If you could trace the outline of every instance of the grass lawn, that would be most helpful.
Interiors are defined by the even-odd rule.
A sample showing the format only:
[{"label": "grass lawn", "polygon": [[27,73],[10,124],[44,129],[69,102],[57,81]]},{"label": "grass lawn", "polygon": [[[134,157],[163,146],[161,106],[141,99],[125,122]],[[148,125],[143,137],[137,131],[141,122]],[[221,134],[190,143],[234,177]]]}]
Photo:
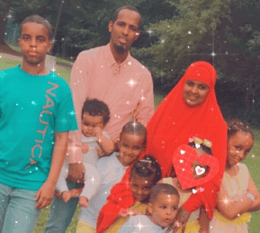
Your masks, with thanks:
[{"label": "grass lawn", "polygon": [[[21,61],[15,60],[4,58],[0,58],[0,70],[1,70],[5,69],[10,68],[19,64],[21,64]],[[56,72],[54,72],[64,78],[68,83],[70,79],[70,69],[68,68],[56,68]]]},{"label": "grass lawn", "polygon": [[[57,64],[66,65],[71,65],[71,63],[72,61],[68,59],[60,58],[62,57],[56,57],[56,60]],[[16,46],[17,45],[8,44],[11,48],[17,52],[21,53],[21,50],[19,46],[18,45]]]},{"label": "grass lawn", "polygon": [[4,58],[0,58],[0,70],[7,69],[19,64],[21,64],[21,62],[17,60],[8,59]]},{"label": "grass lawn", "polygon": [[[260,178],[259,174],[260,160],[260,130],[254,129],[253,130],[255,137],[255,142],[254,146],[252,150],[248,156],[244,161],[244,162],[248,167],[252,177],[256,184],[256,185],[260,191]],[[47,208],[43,209],[34,232],[35,233],[40,233],[44,230],[48,216],[49,210],[50,207],[45,207]],[[254,213],[253,211],[251,221],[249,224],[249,233],[258,233],[260,228],[260,211]],[[12,67],[21,63],[21,62],[15,60],[0,58],[0,70]],[[68,82],[70,78],[70,69],[66,68],[57,68],[56,73],[62,77]],[[73,219],[73,221],[69,227],[66,232],[74,233],[76,230],[77,220],[77,216],[81,210],[78,208]],[[154,97],[156,107],[160,103],[163,98],[162,94],[156,92]]]}]

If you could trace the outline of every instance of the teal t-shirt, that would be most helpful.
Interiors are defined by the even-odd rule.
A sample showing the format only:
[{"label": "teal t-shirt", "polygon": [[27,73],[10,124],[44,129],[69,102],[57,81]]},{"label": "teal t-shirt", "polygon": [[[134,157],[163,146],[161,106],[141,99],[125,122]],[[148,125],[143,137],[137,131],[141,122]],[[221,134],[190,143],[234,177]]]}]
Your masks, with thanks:
[{"label": "teal t-shirt", "polygon": [[50,74],[41,76],[28,74],[20,68],[20,65],[10,69],[4,70],[0,72],[0,183],[7,185],[13,188],[19,188],[31,190],[38,190],[46,180],[50,170],[55,132],[65,132],[77,129],[75,113],[70,89],[68,85],[63,79],[51,71]]}]

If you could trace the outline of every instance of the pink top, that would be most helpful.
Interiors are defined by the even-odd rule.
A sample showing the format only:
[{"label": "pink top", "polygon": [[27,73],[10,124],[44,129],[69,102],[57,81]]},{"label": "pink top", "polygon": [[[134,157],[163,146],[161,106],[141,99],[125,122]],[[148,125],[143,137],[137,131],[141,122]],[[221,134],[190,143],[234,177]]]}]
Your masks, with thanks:
[{"label": "pink top", "polygon": [[[81,121],[81,109],[86,98],[96,98],[105,102],[108,106],[110,110],[110,120],[104,129],[108,133],[112,140],[116,140],[118,138],[124,124],[128,122],[132,115],[133,119],[142,123],[146,126],[147,122],[154,112],[153,85],[152,78],[150,72],[140,63],[129,54],[124,62],[120,64],[117,63],[114,58],[110,49],[110,43],[108,45],[84,51],[79,54],[75,63],[74,64],[72,69],[70,85],[72,90],[76,114],[78,123]],[[69,136],[70,140],[68,151],[69,155],[69,163],[76,163],[82,160],[81,142],[82,138],[81,130],[81,126],[79,123],[79,130],[71,132]]]}]

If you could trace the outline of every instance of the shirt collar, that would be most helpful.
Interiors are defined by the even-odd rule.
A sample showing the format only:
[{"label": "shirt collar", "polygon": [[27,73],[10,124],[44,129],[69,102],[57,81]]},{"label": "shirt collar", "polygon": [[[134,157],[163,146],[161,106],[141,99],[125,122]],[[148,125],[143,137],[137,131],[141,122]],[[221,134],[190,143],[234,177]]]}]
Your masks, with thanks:
[{"label": "shirt collar", "polygon": [[105,46],[104,45],[105,57],[106,65],[107,63],[108,67],[112,67],[113,66],[121,68],[122,67],[126,64],[131,61],[132,56],[131,56],[129,51],[128,55],[123,63],[119,64],[115,61],[114,57],[110,48],[110,43],[109,43]]}]

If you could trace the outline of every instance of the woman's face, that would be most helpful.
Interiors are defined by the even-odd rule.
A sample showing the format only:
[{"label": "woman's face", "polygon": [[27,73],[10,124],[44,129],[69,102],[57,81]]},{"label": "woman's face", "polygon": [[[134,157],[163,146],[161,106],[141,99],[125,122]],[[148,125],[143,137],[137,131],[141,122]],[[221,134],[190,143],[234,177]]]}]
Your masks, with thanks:
[{"label": "woman's face", "polygon": [[183,94],[183,98],[185,102],[188,106],[193,107],[198,105],[202,103],[205,99],[209,91],[209,87],[204,83],[200,81],[194,80],[187,80],[185,84],[184,85]]}]

